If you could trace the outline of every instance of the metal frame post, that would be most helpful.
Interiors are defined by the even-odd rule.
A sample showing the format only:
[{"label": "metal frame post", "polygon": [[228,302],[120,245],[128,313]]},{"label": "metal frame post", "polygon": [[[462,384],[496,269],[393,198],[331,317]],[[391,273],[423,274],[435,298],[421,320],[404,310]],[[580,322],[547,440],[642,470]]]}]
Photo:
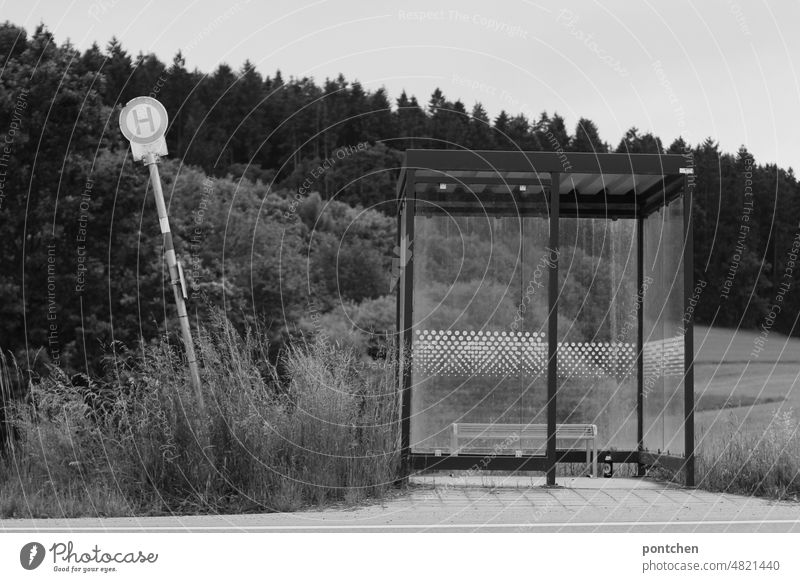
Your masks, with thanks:
[{"label": "metal frame post", "polygon": [[[644,450],[644,364],[643,358],[644,340],[644,314],[645,304],[644,281],[644,229],[645,221],[643,216],[639,215],[636,220],[637,236],[637,287],[639,295],[637,299],[638,304],[637,317],[636,373],[637,381],[637,445],[640,452]],[[639,462],[637,468],[637,476],[645,476],[646,472],[645,464]]]},{"label": "metal frame post", "polygon": [[690,486],[695,486],[695,445],[694,422],[694,376],[693,363],[694,359],[693,342],[693,318],[688,316],[688,307],[694,291],[693,254],[692,193],[688,175],[684,175],[683,196],[684,235],[685,239],[683,258],[684,290],[684,356],[685,364],[684,387],[684,402],[685,422],[684,426],[685,448],[685,485]]},{"label": "metal frame post", "polygon": [[144,164],[149,168],[159,219],[160,228],[163,235],[165,254],[176,303],[178,316],[189,368],[192,383],[201,412],[205,417],[205,405],[202,393],[200,376],[184,298],[182,280],[170,228],[158,167],[158,156],[148,151],[144,158]]},{"label": "metal frame post", "polygon": [[402,326],[398,331],[400,335],[402,357],[401,362],[402,369],[401,386],[401,448],[402,476],[408,476],[411,470],[410,455],[410,433],[412,366],[413,319],[414,263],[414,226],[416,210],[414,192],[415,170],[407,170],[401,221],[404,225],[403,231],[400,235],[400,253],[409,252],[405,264],[401,259],[401,282],[402,288],[398,291],[403,299],[401,311],[401,322]]},{"label": "metal frame post", "polygon": [[[403,312],[401,308],[402,292],[404,281],[402,264],[398,263],[398,272],[391,275],[392,282],[395,286],[396,299],[395,354],[395,384],[400,400],[400,417],[397,418],[398,422],[402,422],[402,400],[403,396],[402,381],[404,370],[403,361],[404,357],[402,328],[403,322]],[[398,204],[397,217],[397,226],[396,245],[399,250],[402,243],[402,232],[404,224],[402,218],[404,210],[404,204],[401,197]],[[402,429],[401,432],[400,452],[401,456],[401,471],[397,482],[402,482],[406,476],[405,467],[408,461],[405,451],[402,446],[403,440]],[[396,255],[400,256],[400,250]],[[393,279],[397,276],[396,281]]]},{"label": "metal frame post", "polygon": [[556,433],[557,411],[557,381],[558,321],[558,303],[559,221],[560,176],[559,172],[553,172],[551,176],[549,236],[549,242],[551,253],[555,251],[555,255],[549,263],[548,284],[548,301],[549,305],[548,320],[548,384],[547,437],[547,461],[546,482],[548,486],[554,486],[556,474]]}]

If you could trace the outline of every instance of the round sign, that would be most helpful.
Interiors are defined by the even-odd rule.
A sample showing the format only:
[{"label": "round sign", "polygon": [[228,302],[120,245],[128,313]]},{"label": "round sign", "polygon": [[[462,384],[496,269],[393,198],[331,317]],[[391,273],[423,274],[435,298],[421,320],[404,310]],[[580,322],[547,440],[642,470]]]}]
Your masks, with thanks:
[{"label": "round sign", "polygon": [[160,139],[165,134],[168,123],[168,118],[166,110],[162,104],[154,98],[143,96],[130,100],[120,114],[119,122],[122,133],[129,141],[139,144],[150,144]]}]

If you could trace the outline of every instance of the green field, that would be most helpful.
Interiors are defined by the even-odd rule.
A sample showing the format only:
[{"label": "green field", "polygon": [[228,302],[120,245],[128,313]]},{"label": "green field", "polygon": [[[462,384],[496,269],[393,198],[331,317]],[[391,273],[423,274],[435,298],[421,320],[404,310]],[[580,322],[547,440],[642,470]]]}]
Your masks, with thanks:
[{"label": "green field", "polygon": [[764,432],[775,417],[776,413],[800,408],[800,338],[790,338],[772,331],[768,336],[763,351],[753,358],[754,340],[759,337],[759,332],[752,330],[740,330],[695,326],[694,336],[695,348],[695,391],[698,407],[696,418],[698,443],[701,447],[704,440],[730,431],[732,422],[743,431]]}]

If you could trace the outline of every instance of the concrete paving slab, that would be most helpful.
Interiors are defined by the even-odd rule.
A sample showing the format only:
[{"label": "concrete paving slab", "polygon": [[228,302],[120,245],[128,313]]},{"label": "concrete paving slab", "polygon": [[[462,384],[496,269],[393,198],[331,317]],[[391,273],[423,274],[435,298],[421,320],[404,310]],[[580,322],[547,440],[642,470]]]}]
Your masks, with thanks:
[{"label": "concrete paving slab", "polygon": [[[506,488],[535,487],[543,487],[547,484],[544,476],[508,475],[503,476],[485,475],[465,475],[441,473],[442,474],[417,475],[410,478],[411,482],[418,485],[460,486],[478,488],[491,488],[502,487]],[[678,488],[681,486],[645,478],[601,478],[579,477],[557,477],[555,486],[578,489],[640,489],[644,488],[661,489],[668,487]]]},{"label": "concrete paving slab", "polygon": [[405,491],[385,500],[358,507],[341,507],[292,513],[198,516],[170,516],[138,518],[17,520],[0,520],[0,531],[200,531],[325,532],[471,532],[475,531],[498,532],[592,532],[599,531],[622,532],[800,532],[800,503],[782,502],[690,489],[643,479],[562,479],[563,487],[547,489],[529,478],[503,479],[505,485],[459,484],[456,477],[449,483],[442,479],[416,478]]}]

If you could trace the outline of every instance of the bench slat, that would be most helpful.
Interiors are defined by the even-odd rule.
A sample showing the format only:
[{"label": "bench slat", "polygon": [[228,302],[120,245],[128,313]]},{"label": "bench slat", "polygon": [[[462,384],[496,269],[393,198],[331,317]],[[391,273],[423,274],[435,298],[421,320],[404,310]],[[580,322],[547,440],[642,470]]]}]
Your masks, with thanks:
[{"label": "bench slat", "polygon": [[[546,439],[548,435],[547,424],[510,424],[488,423],[453,423],[451,437],[451,454],[458,455],[460,450],[459,441],[463,439],[469,439],[475,441],[504,439],[510,442],[537,439]],[[586,443],[587,462],[590,462],[590,447],[592,452],[591,456],[592,474],[597,478],[597,426],[593,424],[557,424],[555,436],[557,441],[571,441],[575,444],[582,442]],[[522,451],[516,450],[517,457]]]},{"label": "bench slat", "polygon": [[[477,435],[489,438],[501,438],[519,433],[532,436],[530,438],[547,437],[547,425],[541,424],[500,424],[466,423],[453,423],[453,429],[460,436],[472,436]],[[597,430],[596,425],[587,424],[575,425],[560,424],[556,426],[556,438],[596,438]]]}]

